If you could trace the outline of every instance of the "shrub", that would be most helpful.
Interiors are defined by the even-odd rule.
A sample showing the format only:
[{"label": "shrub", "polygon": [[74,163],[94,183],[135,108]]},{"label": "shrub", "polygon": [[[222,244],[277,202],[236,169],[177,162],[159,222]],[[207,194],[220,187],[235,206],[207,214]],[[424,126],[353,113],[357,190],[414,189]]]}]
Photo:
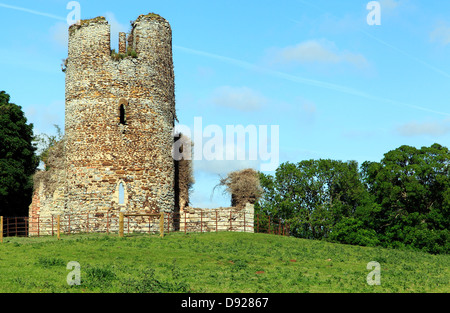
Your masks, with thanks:
[{"label": "shrub", "polygon": [[373,229],[369,229],[365,228],[363,222],[354,218],[345,218],[339,222],[333,227],[331,232],[329,236],[329,240],[333,242],[337,242],[345,244],[357,245],[366,246],[375,246],[381,244],[376,233]]},{"label": "shrub", "polygon": [[236,171],[229,173],[225,178],[221,178],[219,184],[215,187],[225,187],[225,192],[230,194],[232,198],[232,203],[230,204],[234,207],[240,206],[244,206],[248,202],[253,203],[257,202],[262,195],[262,189],[260,185],[259,176],[258,172],[252,169],[243,169],[245,170]]}]

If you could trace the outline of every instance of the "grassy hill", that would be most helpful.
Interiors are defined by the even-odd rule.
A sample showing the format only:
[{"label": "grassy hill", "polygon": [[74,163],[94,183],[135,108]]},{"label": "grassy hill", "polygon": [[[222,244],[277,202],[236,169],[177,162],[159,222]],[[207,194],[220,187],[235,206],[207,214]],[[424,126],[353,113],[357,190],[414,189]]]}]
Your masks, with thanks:
[{"label": "grassy hill", "polygon": [[[194,234],[170,233],[164,238],[146,235],[136,235],[124,238],[99,234],[63,236],[59,242],[54,238],[5,238],[5,243],[0,244],[0,292],[78,292],[203,292],[220,293],[249,292],[253,293],[342,292],[368,293],[375,292],[450,292],[450,255],[434,255],[418,252],[352,246],[263,234],[233,233],[212,233]],[[71,270],[65,269],[69,261],[77,261],[81,266],[81,286],[69,286],[65,280]],[[370,271],[366,267],[371,260],[381,264],[381,286],[368,286],[366,279]]]}]

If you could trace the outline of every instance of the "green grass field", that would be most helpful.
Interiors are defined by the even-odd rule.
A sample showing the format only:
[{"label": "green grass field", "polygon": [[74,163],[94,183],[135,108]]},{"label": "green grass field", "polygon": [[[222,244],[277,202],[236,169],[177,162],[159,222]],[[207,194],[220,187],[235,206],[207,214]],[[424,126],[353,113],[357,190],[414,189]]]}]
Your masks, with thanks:
[{"label": "green grass field", "polygon": [[[431,255],[419,252],[352,246],[263,234],[235,233],[208,233],[198,234],[171,233],[162,238],[156,235],[135,235],[123,238],[113,235],[96,234],[63,236],[59,242],[53,237],[29,238],[5,238],[0,247],[0,293],[48,293],[52,292],[61,293],[71,292],[82,293],[100,292],[131,293],[177,292],[214,293],[301,293],[305,292],[336,293],[371,293],[450,292],[450,255]],[[366,278],[371,271],[366,268],[371,260],[381,264],[381,285],[368,286]],[[70,261],[77,261],[81,267],[81,285],[69,286],[66,279],[71,270],[65,268]]]}]

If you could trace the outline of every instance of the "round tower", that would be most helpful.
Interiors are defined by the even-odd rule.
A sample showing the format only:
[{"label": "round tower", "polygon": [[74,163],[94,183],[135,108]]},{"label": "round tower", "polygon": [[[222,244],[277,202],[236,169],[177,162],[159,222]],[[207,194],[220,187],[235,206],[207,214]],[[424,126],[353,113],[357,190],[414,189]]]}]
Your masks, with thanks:
[{"label": "round tower", "polygon": [[132,24],[132,30],[125,43],[123,33],[120,37],[120,48],[119,53],[112,52],[110,45],[110,26],[103,16],[83,21],[78,25],[72,25],[69,29],[69,52],[66,71],[66,115],[65,119],[66,151],[66,212],[74,212],[86,211],[90,213],[117,210],[132,212],[172,212],[174,208],[174,162],[172,157],[173,131],[175,117],[174,80],[172,53],[172,37],[170,24],[157,14],[140,15]]}]

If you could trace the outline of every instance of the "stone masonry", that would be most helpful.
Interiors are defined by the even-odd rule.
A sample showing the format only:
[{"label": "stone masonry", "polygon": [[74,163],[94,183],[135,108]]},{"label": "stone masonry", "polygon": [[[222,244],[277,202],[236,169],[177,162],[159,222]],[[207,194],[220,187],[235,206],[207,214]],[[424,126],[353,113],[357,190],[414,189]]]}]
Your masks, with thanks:
[{"label": "stone masonry", "polygon": [[[113,53],[110,44],[110,26],[103,16],[87,20],[69,27],[69,45],[66,72],[65,135],[63,145],[64,158],[61,166],[47,173],[52,179],[35,180],[35,189],[29,215],[31,233],[35,230],[37,217],[51,219],[51,216],[73,214],[117,217],[120,211],[130,213],[178,213],[176,197],[175,163],[172,157],[173,129],[176,120],[171,27],[165,19],[156,14],[140,15],[133,23],[130,34],[119,33],[119,53]],[[50,188],[49,181],[54,183]]]},{"label": "stone masonry", "polygon": [[[173,141],[172,132],[175,118],[174,83],[171,30],[168,22],[153,14],[139,17],[132,25],[130,48],[136,52],[138,58],[128,57],[117,60],[111,59],[110,36],[110,28],[104,17],[82,22],[80,26],[74,25],[69,28],[69,53],[66,74],[66,118],[65,122],[66,150],[66,209],[70,212],[82,210],[105,210],[122,206],[132,212],[172,212],[174,207],[174,163],[171,152]],[[119,203],[117,188],[121,183],[124,187],[127,195],[123,204]]]}]

